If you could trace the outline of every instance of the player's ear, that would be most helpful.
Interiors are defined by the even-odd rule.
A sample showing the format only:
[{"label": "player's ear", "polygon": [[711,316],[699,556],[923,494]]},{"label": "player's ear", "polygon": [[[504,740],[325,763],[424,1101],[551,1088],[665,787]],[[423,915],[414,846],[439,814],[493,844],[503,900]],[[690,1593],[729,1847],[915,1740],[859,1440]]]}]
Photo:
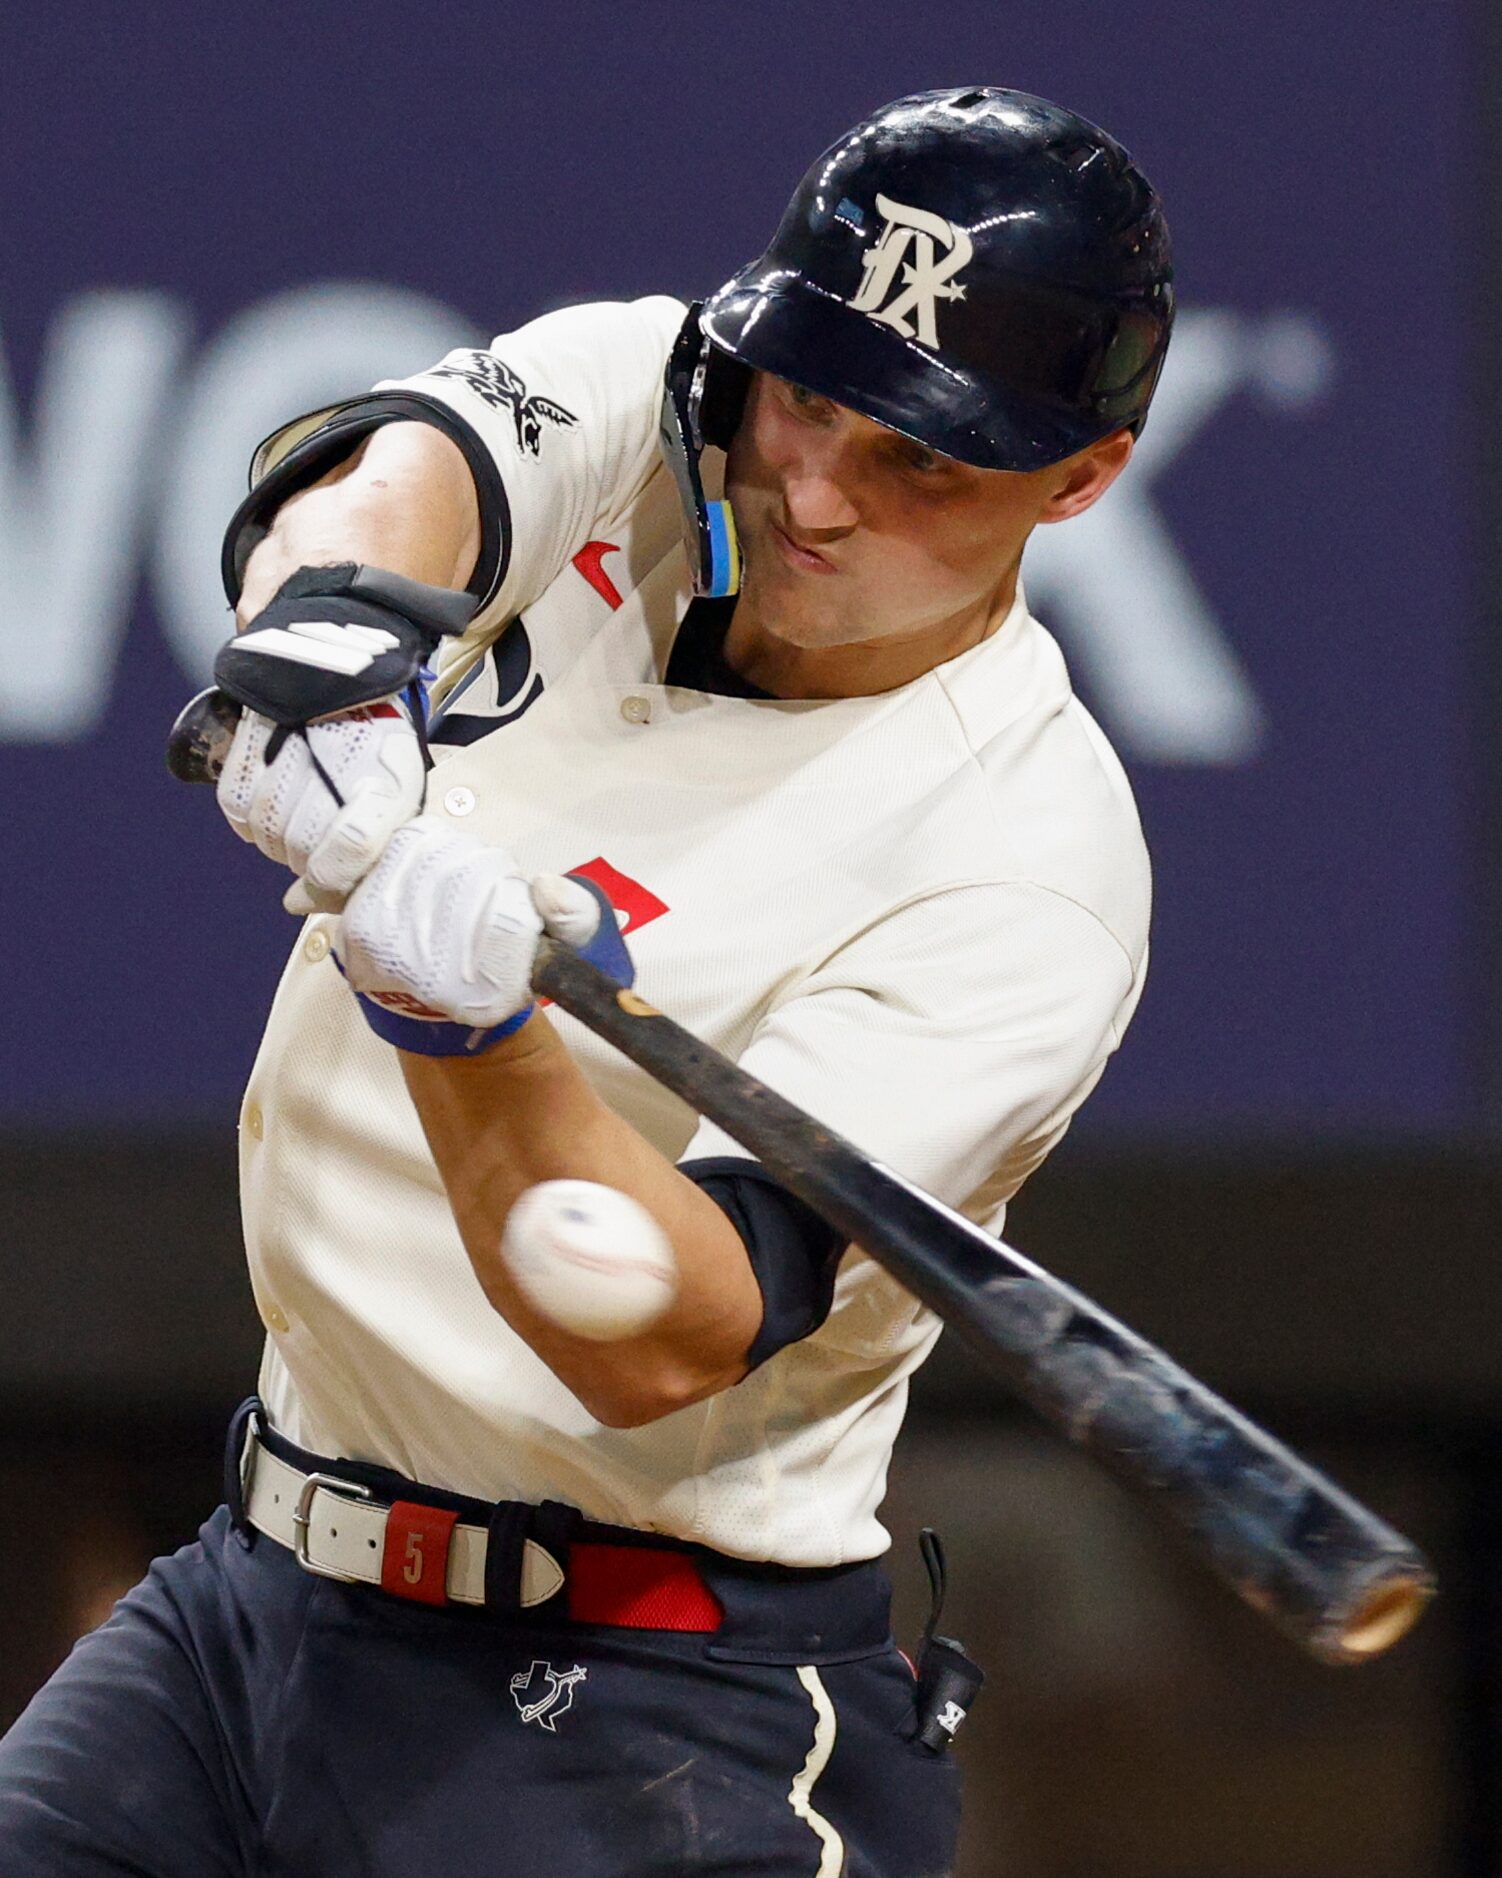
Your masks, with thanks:
[{"label": "player's ear", "polygon": [[1125,468],[1132,454],[1135,440],[1129,431],[1123,429],[1111,433],[1040,474],[1052,474],[1060,479],[1038,520],[1042,523],[1065,521],[1084,512],[1096,503]]}]

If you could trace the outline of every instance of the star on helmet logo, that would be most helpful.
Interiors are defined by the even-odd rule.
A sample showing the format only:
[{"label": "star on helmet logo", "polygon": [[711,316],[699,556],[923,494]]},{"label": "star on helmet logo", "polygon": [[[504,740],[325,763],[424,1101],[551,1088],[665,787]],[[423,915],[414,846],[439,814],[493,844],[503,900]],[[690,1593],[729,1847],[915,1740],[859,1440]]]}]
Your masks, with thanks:
[{"label": "star on helmet logo", "polygon": [[937,351],[937,306],[939,300],[962,301],[967,289],[953,278],[973,258],[973,244],[968,233],[937,214],[878,194],[875,206],[886,221],[875,243],[862,259],[863,281],[850,306]]}]

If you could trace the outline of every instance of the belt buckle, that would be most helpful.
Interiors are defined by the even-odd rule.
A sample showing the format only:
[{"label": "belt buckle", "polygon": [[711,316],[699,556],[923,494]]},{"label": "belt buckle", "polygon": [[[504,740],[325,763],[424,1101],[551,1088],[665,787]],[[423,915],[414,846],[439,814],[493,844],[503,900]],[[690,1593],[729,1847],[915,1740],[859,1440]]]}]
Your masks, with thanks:
[{"label": "belt buckle", "polygon": [[368,1487],[325,1473],[313,1472],[304,1477],[292,1515],[294,1556],[299,1567],[308,1573],[342,1583],[363,1582],[352,1575],[320,1566],[311,1559],[308,1547],[312,1499],[319,1489],[357,1497],[368,1502],[375,1497]]}]

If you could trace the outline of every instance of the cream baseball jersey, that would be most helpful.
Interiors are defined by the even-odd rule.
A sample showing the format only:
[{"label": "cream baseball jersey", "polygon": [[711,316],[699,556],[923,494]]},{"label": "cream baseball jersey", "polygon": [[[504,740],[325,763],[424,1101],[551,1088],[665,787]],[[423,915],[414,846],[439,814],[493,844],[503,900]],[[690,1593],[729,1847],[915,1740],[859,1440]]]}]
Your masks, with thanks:
[{"label": "cream baseball jersey", "polygon": [[[990,638],[911,683],[876,697],[799,702],[720,696],[664,683],[670,649],[691,599],[676,490],[656,447],[662,368],[684,309],[660,299],[566,309],[380,393],[445,414],[485,450],[503,511],[488,595],[465,639],[448,646],[434,695],[447,736],[430,781],[429,808],[514,853],[525,873],[585,870],[610,892],[633,951],[641,994],[876,1157],[991,1226],[1097,1080],[1137,1001],[1147,956],[1147,860],[1127,782],[1105,740],[1073,695],[1059,649],[1019,600]],[[872,1556],[887,1542],[876,1516],[911,1374],[933,1345],[938,1323],[856,1248],[845,1253],[828,1321],[716,1397],[634,1431],[602,1428],[489,1307],[472,1272],[392,1051],[369,1032],[330,955],[332,918],[305,927],[278,990],[241,1119],[243,1206],[253,1285],[269,1335],[260,1388],[276,1426],[309,1450],[382,1462],[415,1479],[488,1499],[567,1500],[593,1518],[671,1533],[747,1557],[812,1567]],[[743,1150],[565,1016],[549,1013],[600,1094],[668,1157],[683,1160]],[[272,440],[262,469],[309,432],[309,419]]]}]

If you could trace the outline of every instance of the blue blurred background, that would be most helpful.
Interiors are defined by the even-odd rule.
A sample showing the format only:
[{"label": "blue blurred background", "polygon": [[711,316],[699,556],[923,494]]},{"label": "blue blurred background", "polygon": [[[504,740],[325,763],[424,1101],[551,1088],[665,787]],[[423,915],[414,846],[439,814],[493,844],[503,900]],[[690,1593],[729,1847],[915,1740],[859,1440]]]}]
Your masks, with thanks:
[{"label": "blue blurred background", "polygon": [[1108,126],[1157,181],[1175,234],[1182,319],[1134,474],[1084,521],[1039,536],[1023,574],[1137,787],[1157,871],[1154,972],[1132,1033],[1064,1148],[1015,1208],[1012,1236],[1319,1454],[1440,1555],[1450,1594],[1394,1658],[1346,1679],[1307,1668],[1197,1577],[1134,1507],[1092,1479],[954,1358],[935,1364],[893,1485],[898,1525],[941,1515],[993,1687],[965,1750],[973,1795],[963,1871],[1050,1878],[1408,1878],[1502,1872],[1502,1612],[1498,1550],[1499,949],[1497,942],[1497,367],[1499,31],[1479,0],[1352,12],[1331,0],[988,5],[524,6],[102,9],[64,1],[7,24],[0,90],[0,851],[4,857],[0,1184],[8,1300],[0,1309],[0,1487],[44,1509],[53,1563],[0,1620],[0,1720],[153,1548],[183,1540],[214,1498],[214,1429],[252,1379],[258,1328],[239,1266],[231,1156],[237,1097],[291,930],[265,866],[162,769],[163,732],[229,629],[216,552],[254,444],[281,419],[576,299],[707,291],[763,247],[802,168],[851,121],[902,92],[988,81],[1049,95]]}]

